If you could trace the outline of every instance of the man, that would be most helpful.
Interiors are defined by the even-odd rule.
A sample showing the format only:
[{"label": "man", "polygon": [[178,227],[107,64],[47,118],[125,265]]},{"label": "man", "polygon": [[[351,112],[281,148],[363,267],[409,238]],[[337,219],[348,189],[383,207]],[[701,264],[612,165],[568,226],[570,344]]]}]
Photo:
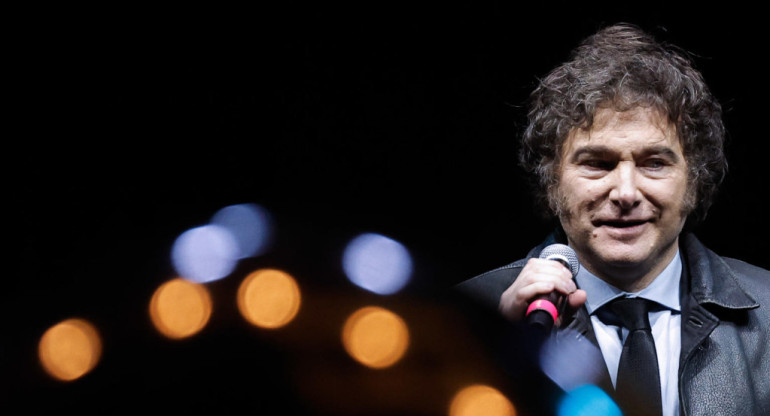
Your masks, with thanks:
[{"label": "man", "polygon": [[[686,229],[704,218],[727,168],[723,151],[724,129],[719,105],[687,58],[674,48],[660,43],[634,26],[622,24],[605,28],[584,41],[573,53],[571,59],[544,78],[531,96],[529,123],[522,140],[520,163],[535,177],[537,197],[546,212],[559,221],[556,232],[523,259],[460,284],[459,288],[495,307],[511,321],[522,321],[534,298],[554,292],[562,296],[569,312],[558,318],[556,334],[570,328],[600,348],[609,382],[606,387],[626,413],[678,415],[770,414],[770,271],[712,253]],[[545,246],[555,243],[568,244],[576,253],[581,267],[576,277],[559,262],[537,258]],[[650,349],[651,364],[638,365],[640,359],[631,356]],[[635,309],[638,324],[628,323],[629,309]]]}]

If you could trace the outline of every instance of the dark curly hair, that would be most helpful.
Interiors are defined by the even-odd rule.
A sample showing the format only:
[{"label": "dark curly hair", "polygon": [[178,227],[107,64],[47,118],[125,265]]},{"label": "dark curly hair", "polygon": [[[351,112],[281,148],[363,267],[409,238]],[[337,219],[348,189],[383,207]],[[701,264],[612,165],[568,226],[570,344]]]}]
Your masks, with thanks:
[{"label": "dark curly hair", "polygon": [[533,176],[536,200],[547,218],[559,215],[561,207],[557,192],[559,166],[562,147],[570,131],[576,128],[590,130],[596,111],[605,107],[624,112],[639,107],[652,108],[668,119],[676,129],[689,170],[688,194],[686,198],[688,221],[696,223],[704,218],[726,173],[727,163],[723,148],[725,133],[720,105],[710,92],[701,75],[693,66],[686,54],[674,46],[659,42],[636,26],[628,24],[617,24],[603,29],[586,39],[573,51],[569,61],[556,68],[543,78],[530,96],[529,123],[523,135],[519,156],[520,165]]}]

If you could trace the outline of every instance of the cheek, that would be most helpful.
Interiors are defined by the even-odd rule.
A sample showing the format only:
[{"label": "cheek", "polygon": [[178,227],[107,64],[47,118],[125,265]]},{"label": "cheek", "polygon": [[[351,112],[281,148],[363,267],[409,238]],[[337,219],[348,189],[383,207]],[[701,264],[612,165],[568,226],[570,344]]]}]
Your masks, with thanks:
[{"label": "cheek", "polygon": [[561,203],[562,212],[569,218],[573,219],[596,209],[603,199],[602,196],[606,194],[606,184],[600,180],[583,181],[575,179],[565,180],[559,185],[559,200]]},{"label": "cheek", "polygon": [[677,214],[686,209],[690,197],[688,193],[688,187],[686,181],[682,180],[680,181],[675,181],[657,184],[654,194],[656,197],[657,203],[655,205],[668,210],[672,214]]},{"label": "cheek", "polygon": [[570,185],[570,199],[574,206],[593,206],[602,200],[604,195],[608,193],[606,181],[604,180],[575,180]]}]

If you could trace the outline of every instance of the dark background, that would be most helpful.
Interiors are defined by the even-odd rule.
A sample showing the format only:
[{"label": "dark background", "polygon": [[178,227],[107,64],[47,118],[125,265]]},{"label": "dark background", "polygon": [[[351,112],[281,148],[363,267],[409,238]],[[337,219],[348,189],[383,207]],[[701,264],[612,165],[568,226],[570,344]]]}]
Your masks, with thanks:
[{"label": "dark background", "polygon": [[[10,252],[1,303],[8,331],[2,336],[3,394],[29,405],[117,413],[155,402],[170,410],[233,409],[248,405],[257,413],[370,414],[442,414],[448,393],[470,380],[505,383],[494,363],[477,358],[500,323],[484,314],[482,326],[473,314],[434,296],[459,281],[522,257],[552,229],[535,215],[515,161],[515,142],[522,128],[525,100],[538,78],[563,60],[578,41],[604,25],[620,21],[632,22],[689,51],[726,112],[730,177],[698,236],[715,251],[768,268],[765,205],[767,142],[763,53],[768,39],[758,10],[705,6],[673,8],[665,3],[636,3],[614,8],[605,5],[544,2],[524,7],[515,2],[454,6],[449,3],[410,5],[387,2],[350,5],[292,3],[243,9],[220,7],[141,8],[137,7],[26,10],[13,16],[5,62],[8,97],[5,162]],[[171,342],[157,335],[145,311],[154,289],[175,274],[167,255],[180,232],[206,223],[218,209],[234,203],[259,203],[273,214],[276,238],[268,254],[242,263],[231,277],[210,285],[216,306],[210,325],[192,340]],[[379,304],[399,311],[412,326],[414,347],[396,368],[377,372],[354,365],[337,343],[343,317],[363,304]],[[360,232],[378,232],[402,242],[410,251],[417,267],[411,283],[402,294],[380,298],[349,286],[339,262],[345,244]],[[257,267],[280,267],[296,277],[307,299],[296,322],[282,332],[261,332],[242,323],[231,300],[240,277]],[[90,319],[103,334],[104,354],[98,368],[79,381],[63,384],[49,379],[37,363],[36,348],[40,335],[59,320],[74,316]]]}]

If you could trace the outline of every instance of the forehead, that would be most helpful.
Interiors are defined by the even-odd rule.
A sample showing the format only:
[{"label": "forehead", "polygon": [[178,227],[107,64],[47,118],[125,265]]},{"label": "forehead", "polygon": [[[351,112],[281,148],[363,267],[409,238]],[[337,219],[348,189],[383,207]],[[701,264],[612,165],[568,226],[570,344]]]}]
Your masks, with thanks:
[{"label": "forehead", "polygon": [[658,112],[649,108],[636,108],[631,110],[620,112],[610,109],[601,109],[596,112],[593,124],[590,129],[576,128],[570,131],[562,150],[563,155],[567,155],[585,146],[598,145],[615,149],[621,152],[625,150],[641,150],[647,147],[656,147],[665,146],[678,153],[682,151],[674,125]]}]

